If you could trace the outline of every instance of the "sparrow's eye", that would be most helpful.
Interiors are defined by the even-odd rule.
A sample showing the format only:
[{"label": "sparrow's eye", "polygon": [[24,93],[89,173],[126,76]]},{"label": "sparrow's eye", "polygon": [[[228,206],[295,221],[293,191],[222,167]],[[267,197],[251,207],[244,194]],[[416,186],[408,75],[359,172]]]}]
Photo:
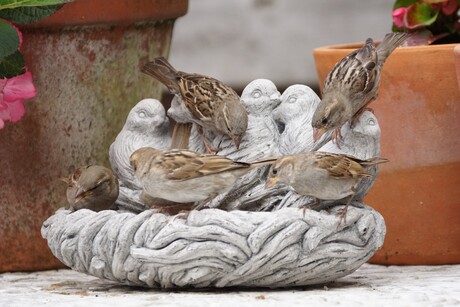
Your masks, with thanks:
[{"label": "sparrow's eye", "polygon": [[272,175],[277,175],[278,173],[278,168],[273,168],[272,171]]},{"label": "sparrow's eye", "polygon": [[260,90],[254,90],[252,93],[252,97],[254,98],[258,98],[262,96],[262,94]]},{"label": "sparrow's eye", "polygon": [[328,118],[326,117],[324,118],[323,118],[321,122],[323,125],[327,125],[328,123]]}]

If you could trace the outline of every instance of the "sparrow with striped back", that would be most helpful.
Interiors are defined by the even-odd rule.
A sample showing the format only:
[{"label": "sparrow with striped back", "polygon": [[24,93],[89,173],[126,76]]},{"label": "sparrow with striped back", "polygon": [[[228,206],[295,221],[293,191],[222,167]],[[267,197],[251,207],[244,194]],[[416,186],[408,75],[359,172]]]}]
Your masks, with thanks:
[{"label": "sparrow with striped back", "polygon": [[341,219],[340,223],[345,220],[347,210],[357,190],[357,187],[362,179],[372,175],[366,169],[372,166],[383,163],[388,162],[388,159],[376,158],[365,160],[361,160],[347,155],[322,152],[307,152],[280,157],[277,161],[272,164],[266,184],[266,189],[270,188],[278,184],[284,184],[289,186],[297,193],[301,195],[314,197],[318,200],[339,200],[349,196],[350,197],[343,209],[338,212]]},{"label": "sparrow with striped back", "polygon": [[223,156],[208,154],[203,154],[187,150],[174,149],[162,151],[149,147],[139,149],[132,154],[130,159],[132,167],[134,168],[136,177],[140,184],[148,195],[180,203],[186,203],[204,201],[208,201],[219,194],[227,192],[237,180],[239,178],[253,168],[273,163],[277,159],[274,158],[252,163],[238,162]]},{"label": "sparrow with striped back", "polygon": [[[215,151],[206,139],[203,133],[202,129],[208,129],[215,133],[224,134],[231,138],[238,150],[242,138],[247,128],[248,120],[247,112],[240,102],[240,98],[234,90],[220,81],[210,77],[198,74],[194,74],[177,71],[164,57],[157,57],[152,61],[147,63],[142,67],[141,71],[155,78],[164,84],[173,95],[180,96],[181,101],[189,112],[189,116],[188,120],[198,125],[205,145],[209,153]],[[190,133],[184,133],[185,137],[189,137]],[[185,143],[174,140],[173,143]],[[173,136],[177,138],[181,136]]]},{"label": "sparrow with striped back", "polygon": [[312,119],[312,125],[314,129],[313,136],[315,141],[319,140],[323,134],[330,130],[333,130],[332,138],[335,143],[339,144],[341,140],[340,128],[346,123],[351,120],[351,126],[377,95],[377,91],[379,87],[381,70],[388,56],[410,36],[408,33],[390,33],[385,36],[383,41],[376,47],[371,37],[367,39],[364,46],[354,51],[337,63],[325,79],[322,94],[322,99],[315,112]]}]

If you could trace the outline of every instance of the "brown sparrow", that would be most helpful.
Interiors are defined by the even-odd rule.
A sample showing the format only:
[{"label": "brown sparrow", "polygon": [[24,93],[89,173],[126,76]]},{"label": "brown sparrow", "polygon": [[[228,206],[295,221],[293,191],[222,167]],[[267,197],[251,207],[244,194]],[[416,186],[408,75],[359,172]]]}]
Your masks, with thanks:
[{"label": "brown sparrow", "polygon": [[306,152],[282,157],[272,164],[266,184],[266,189],[278,184],[285,184],[291,186],[294,191],[300,195],[309,196],[323,200],[338,200],[350,196],[346,206],[340,212],[341,220],[345,219],[346,211],[354,196],[358,185],[363,178],[372,176],[366,169],[372,166],[389,161],[387,159],[375,158],[367,160],[361,160],[347,155],[322,152]]},{"label": "brown sparrow", "polygon": [[[242,138],[247,128],[248,117],[246,111],[240,102],[240,98],[234,90],[220,81],[213,78],[197,74],[193,74],[177,71],[164,57],[157,57],[151,62],[149,62],[142,67],[141,71],[155,78],[164,84],[170,92],[181,97],[183,103],[191,114],[190,120],[202,128],[227,135],[231,138],[238,149]],[[209,152],[213,151],[203,135],[203,140]]]},{"label": "brown sparrow", "polygon": [[84,208],[92,210],[97,212],[103,210],[107,210],[114,204],[117,199],[119,191],[118,180],[111,170],[102,166],[96,165],[92,165],[88,166],[83,166],[79,168],[72,174],[68,177],[62,179],[68,186],[66,193],[71,209],[75,211]]},{"label": "brown sparrow", "polygon": [[228,158],[218,155],[202,154],[191,151],[174,149],[161,151],[150,147],[146,147],[137,150],[131,155],[130,162],[135,171],[136,177],[146,193],[151,196],[168,200],[179,203],[185,203],[210,200],[217,195],[228,191],[232,186],[236,180],[253,168],[273,163],[276,159],[266,159],[260,162],[250,163],[238,162]]},{"label": "brown sparrow", "polygon": [[312,119],[312,125],[314,129],[313,137],[316,142],[326,132],[333,129],[334,131],[332,138],[337,145],[341,139],[340,129],[347,121],[352,120],[352,124],[361,114],[372,100],[376,99],[380,78],[380,73],[383,65],[388,56],[410,36],[406,33],[390,33],[385,36],[383,41],[376,47],[371,37],[367,39],[364,46],[359,49],[354,51],[337,63],[325,79],[323,88],[322,99],[315,112]]}]

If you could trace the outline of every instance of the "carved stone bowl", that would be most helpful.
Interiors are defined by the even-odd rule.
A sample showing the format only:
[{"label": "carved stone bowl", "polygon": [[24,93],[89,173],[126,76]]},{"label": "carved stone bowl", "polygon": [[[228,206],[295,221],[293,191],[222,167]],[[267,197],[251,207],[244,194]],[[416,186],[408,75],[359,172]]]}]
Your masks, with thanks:
[{"label": "carved stone bowl", "polygon": [[301,286],[329,282],[353,272],[369,259],[383,243],[386,229],[382,215],[369,207],[350,207],[344,224],[339,226],[339,218],[335,215],[340,206],[332,208],[330,212],[287,208],[272,212],[227,211],[216,209],[208,209],[190,212],[187,218],[174,217],[148,210],[138,214],[108,210],[97,213],[84,209],[72,213],[67,210],[60,210],[43,224],[42,236],[46,239],[53,254],[73,270],[129,285],[157,288],[191,287],[196,288],[214,287],[218,288],[235,286],[250,287],[284,287]]}]

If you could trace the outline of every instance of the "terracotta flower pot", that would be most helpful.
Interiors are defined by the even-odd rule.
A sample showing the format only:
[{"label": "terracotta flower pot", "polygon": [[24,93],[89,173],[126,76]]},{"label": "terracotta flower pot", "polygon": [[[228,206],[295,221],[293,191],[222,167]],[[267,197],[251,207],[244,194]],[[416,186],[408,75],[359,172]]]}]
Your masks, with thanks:
[{"label": "terracotta flower pot", "polygon": [[120,130],[129,111],[139,100],[148,97],[160,97],[161,86],[139,72],[139,64],[159,55],[167,56],[174,22],[176,18],[187,13],[188,0],[119,0],[115,1],[93,0],[77,0],[66,5],[54,15],[38,23],[23,28],[23,52],[28,66],[33,75],[38,94],[36,98],[25,102],[27,111],[25,117],[19,122],[0,130],[0,217],[0,271],[33,270],[54,268],[62,265],[50,252],[40,234],[40,228],[44,220],[65,204],[65,185],[58,179],[67,175],[78,166],[90,163],[108,165],[108,148]]},{"label": "terracotta flower pot", "polygon": [[[399,48],[392,54],[384,65],[378,97],[371,105],[375,112],[382,130],[381,139],[381,156],[389,159],[390,163],[382,166],[375,185],[365,200],[385,217],[387,233],[383,247],[376,254],[370,262],[385,264],[437,264],[460,263],[460,97],[454,61],[454,44]],[[316,48],[314,54],[319,81],[321,86],[326,76],[336,62],[361,45],[360,44]],[[460,68],[460,54],[457,64]]]}]

